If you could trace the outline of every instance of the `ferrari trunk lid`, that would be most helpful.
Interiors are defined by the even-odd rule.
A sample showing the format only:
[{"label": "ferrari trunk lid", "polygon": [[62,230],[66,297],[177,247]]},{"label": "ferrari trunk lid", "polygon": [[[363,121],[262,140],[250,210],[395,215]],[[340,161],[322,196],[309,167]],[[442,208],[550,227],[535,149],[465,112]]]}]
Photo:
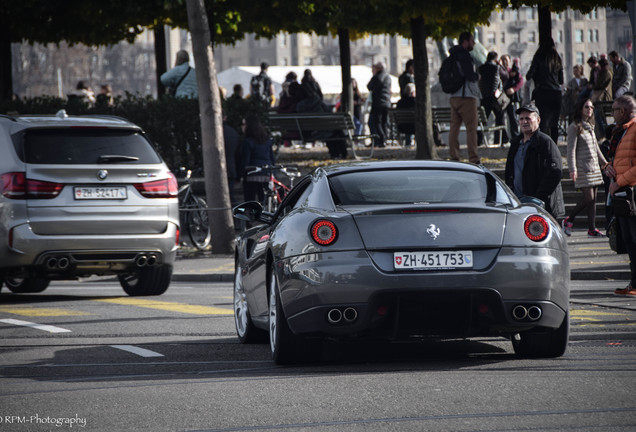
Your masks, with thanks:
[{"label": "ferrari trunk lid", "polygon": [[361,211],[351,212],[355,220],[367,250],[380,249],[439,249],[484,248],[501,247],[503,239],[507,214],[505,210],[480,207],[430,208],[375,209],[370,211]]}]

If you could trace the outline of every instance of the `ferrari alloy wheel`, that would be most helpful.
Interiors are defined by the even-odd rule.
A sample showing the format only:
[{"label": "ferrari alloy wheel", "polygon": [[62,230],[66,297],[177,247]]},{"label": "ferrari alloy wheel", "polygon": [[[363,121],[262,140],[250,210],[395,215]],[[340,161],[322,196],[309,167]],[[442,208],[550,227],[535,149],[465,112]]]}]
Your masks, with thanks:
[{"label": "ferrari alloy wheel", "polygon": [[294,335],[290,328],[284,315],[274,269],[272,269],[269,280],[269,326],[270,346],[274,363],[281,365],[309,361],[319,359],[322,353],[322,340],[308,340],[300,336]]},{"label": "ferrari alloy wheel", "polygon": [[238,337],[241,343],[256,343],[264,341],[265,332],[264,331],[255,327],[252,322],[244,289],[242,276],[243,270],[238,260],[235,266],[234,293],[234,309],[235,325]]},{"label": "ferrari alloy wheel", "polygon": [[44,291],[48,286],[50,281],[48,279],[40,278],[13,278],[7,277],[4,282],[11,292],[16,293],[36,293]]},{"label": "ferrari alloy wheel", "polygon": [[563,321],[559,328],[555,329],[544,329],[541,331],[534,330],[526,332],[522,332],[512,335],[511,339],[515,353],[520,357],[525,358],[553,358],[562,356],[565,352],[567,348],[569,336],[569,313],[566,314]]}]

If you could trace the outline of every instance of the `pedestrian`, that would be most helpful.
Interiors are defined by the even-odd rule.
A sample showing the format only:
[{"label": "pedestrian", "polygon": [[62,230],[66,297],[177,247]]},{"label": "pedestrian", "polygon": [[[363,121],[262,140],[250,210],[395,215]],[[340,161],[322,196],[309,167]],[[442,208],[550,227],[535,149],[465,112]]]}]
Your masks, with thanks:
[{"label": "pedestrian", "polygon": [[563,98],[562,113],[567,118],[570,123],[573,121],[572,119],[575,112],[574,109],[577,103],[584,99],[584,98],[579,99],[580,93],[586,89],[588,81],[584,76],[584,69],[582,64],[575,64],[572,69],[574,77],[567,83],[566,90]]},{"label": "pedestrian", "polygon": [[374,142],[374,147],[384,147],[387,135],[388,119],[388,113],[391,106],[391,77],[386,73],[384,63],[378,62],[372,66],[373,76],[367,85],[368,90],[371,92],[371,111],[368,124],[371,134],[375,135]]},{"label": "pedestrian", "polygon": [[267,73],[269,66],[268,62],[262,62],[260,66],[261,72],[257,75],[253,76],[250,82],[250,93],[251,97],[264,101],[268,106],[272,106],[275,102],[274,91],[274,86],[271,79]]},{"label": "pedestrian", "polygon": [[552,37],[541,41],[537,50],[532,60],[530,68],[527,73],[526,78],[534,81],[535,88],[532,95],[535,104],[542,114],[542,118],[540,127],[542,132],[549,134],[554,142],[558,142],[559,130],[558,125],[561,112],[562,96],[562,86],[564,82],[563,64],[561,58],[556,49]]},{"label": "pedestrian", "polygon": [[[592,90],[591,100],[595,103],[600,102],[608,102],[613,100],[612,87],[612,83],[613,73],[608,60],[605,58],[601,58],[598,63],[600,69]],[[604,136],[607,125],[603,110],[600,109],[595,112],[596,129],[596,134],[599,139]]]},{"label": "pedestrian", "polygon": [[189,62],[190,58],[188,52],[184,50],[179,50],[176,55],[175,67],[166,72],[161,75],[160,80],[163,85],[167,87],[168,94],[178,97],[194,99],[198,98],[198,89],[196,79],[195,69],[189,66]]},{"label": "pedestrian", "polygon": [[365,100],[361,93],[356,78],[351,78],[352,89],[353,95],[353,112],[355,127],[355,135],[361,135],[363,131],[364,121],[364,116],[362,110]]},{"label": "pedestrian", "polygon": [[615,51],[611,51],[609,54],[609,59],[613,65],[612,91],[614,99],[618,98],[630,90],[632,82],[632,69],[630,64],[626,61]]},{"label": "pedestrian", "polygon": [[579,99],[589,98],[591,97],[593,88],[596,81],[597,81],[598,75],[600,71],[600,67],[598,63],[598,59],[594,56],[590,56],[587,61],[587,63],[590,68],[590,73],[589,78],[587,82],[587,87],[579,93]]},{"label": "pedestrian", "polygon": [[570,212],[568,216],[562,220],[562,226],[565,234],[570,237],[575,217],[578,213],[587,207],[588,227],[588,237],[605,237],[596,227],[596,202],[598,186],[603,184],[603,178],[600,167],[605,166],[607,162],[600,149],[594,131],[594,106],[590,98],[578,102],[574,108],[573,119],[568,128],[567,135],[567,158],[570,177],[573,181],[576,188],[582,190],[582,198]]},{"label": "pedestrian", "polygon": [[504,91],[508,96],[510,100],[510,104],[505,109],[508,119],[509,128],[511,137],[519,135],[519,126],[515,111],[520,106],[521,100],[520,91],[524,85],[524,80],[519,68],[519,59],[515,58],[512,62],[509,55],[505,54],[501,56],[502,65],[508,70],[508,79],[504,81],[503,87]]},{"label": "pedestrian", "polygon": [[100,87],[100,92],[96,96],[96,105],[102,106],[113,107],[114,103],[111,86],[108,84],[102,84]]},{"label": "pedestrian", "polygon": [[523,202],[528,196],[542,200],[545,205],[546,210],[556,218],[560,218],[564,213],[563,195],[561,186],[562,164],[561,155],[556,145],[550,136],[539,130],[541,121],[539,109],[534,105],[525,105],[517,110],[521,131],[521,135],[513,139],[508,153],[505,169],[505,182]]},{"label": "pedestrian", "polygon": [[[492,51],[487,54],[486,62],[479,67],[479,84],[481,95],[481,105],[485,110],[487,119],[494,111],[496,125],[504,125],[504,107],[501,106],[498,99],[503,92],[503,81],[508,79],[509,75],[507,69],[499,64],[497,52]],[[494,142],[509,143],[507,132],[504,130],[495,132]],[[499,136],[503,132],[503,139]]]},{"label": "pedestrian", "polygon": [[[401,99],[397,102],[396,107],[398,109],[411,110],[415,110],[416,94],[416,87],[414,83],[408,83],[406,87]],[[415,126],[414,122],[409,124],[402,124],[398,125],[397,129],[399,133],[403,133],[405,136],[405,147],[410,147],[412,144],[412,138],[415,133]]]},{"label": "pedestrian", "polygon": [[80,99],[92,106],[96,103],[96,98],[94,93],[92,89],[82,81],[79,81],[76,86],[77,93],[74,95],[70,95]]},{"label": "pedestrian", "polygon": [[[632,162],[636,156],[636,101],[632,96],[624,95],[615,99],[612,105],[612,111],[616,124],[615,129],[622,135],[617,144],[610,147],[609,156],[610,162],[604,168],[604,172],[611,180],[609,188],[610,198],[614,196],[621,188],[627,187],[633,189],[636,184],[636,165]],[[636,248],[636,216],[626,216],[616,215],[618,221],[623,242],[630,260],[631,279],[628,287],[616,289],[614,294],[636,296]]]},{"label": "pedestrian", "polygon": [[238,170],[239,166],[239,162],[237,158],[240,154],[240,137],[237,131],[232,126],[227,123],[227,117],[224,115],[223,122],[223,131],[226,165],[226,169],[231,205],[235,207],[239,202],[236,197],[235,188],[236,184],[239,180],[239,174]]},{"label": "pedestrian", "polygon": [[253,114],[247,116],[243,125],[244,129],[244,140],[241,147],[242,170],[244,181],[244,197],[246,201],[251,201],[256,200],[263,203],[265,197],[264,192],[269,180],[269,176],[266,172],[261,172],[250,174],[248,167],[257,167],[272,166],[275,164],[275,160],[272,141],[257,115]]},{"label": "pedestrian", "polygon": [[400,89],[400,98],[404,97],[406,93],[406,88],[408,84],[415,84],[414,77],[414,63],[413,59],[409,59],[406,63],[404,72],[398,77],[398,81]]},{"label": "pedestrian", "polygon": [[306,69],[303,74],[300,85],[301,89],[301,98],[296,105],[296,111],[300,113],[305,112],[328,112],[328,108],[324,103],[324,97],[320,86],[314,77],[310,69]]},{"label": "pedestrian", "polygon": [[450,122],[449,139],[450,158],[457,161],[460,159],[459,144],[459,134],[462,123],[466,126],[466,141],[470,163],[480,164],[480,160],[477,148],[478,107],[481,96],[478,84],[479,76],[476,71],[474,61],[470,53],[476,44],[472,32],[462,32],[459,37],[459,43],[450,49],[449,55],[455,55],[464,79],[462,86],[456,91],[450,95],[451,118]]}]

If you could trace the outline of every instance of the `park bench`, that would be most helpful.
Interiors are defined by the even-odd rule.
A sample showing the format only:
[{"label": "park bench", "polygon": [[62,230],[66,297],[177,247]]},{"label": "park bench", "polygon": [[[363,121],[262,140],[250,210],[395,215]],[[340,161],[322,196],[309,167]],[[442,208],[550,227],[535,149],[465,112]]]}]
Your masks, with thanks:
[{"label": "park bench", "polygon": [[[372,135],[354,135],[355,127],[351,114],[344,112],[334,112],[326,113],[292,113],[286,114],[270,113],[268,117],[268,125],[271,130],[279,135],[278,139],[285,141],[299,140],[305,143],[319,141],[326,142],[340,140],[344,140],[351,150],[355,159],[372,158],[374,149]],[[366,140],[370,141],[370,146],[364,158],[356,152],[356,148],[367,148],[358,144]]]},{"label": "park bench", "polygon": [[[450,131],[451,113],[450,107],[432,107],[433,124],[437,126],[440,133],[446,133]],[[478,132],[482,132],[486,145],[489,146],[487,133],[505,130],[505,125],[489,125],[488,119],[484,107],[480,106],[478,108],[478,126],[477,128]],[[503,134],[499,134],[499,146],[503,145]],[[465,131],[465,126],[463,123],[460,130]]]}]

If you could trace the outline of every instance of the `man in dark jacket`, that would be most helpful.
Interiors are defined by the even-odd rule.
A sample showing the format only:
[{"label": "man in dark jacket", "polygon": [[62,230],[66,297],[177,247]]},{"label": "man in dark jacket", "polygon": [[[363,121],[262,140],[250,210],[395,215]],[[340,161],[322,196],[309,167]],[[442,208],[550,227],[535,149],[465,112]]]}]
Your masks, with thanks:
[{"label": "man in dark jacket", "polygon": [[[493,111],[495,115],[496,125],[504,125],[504,109],[499,105],[498,98],[503,91],[503,79],[508,80],[508,72],[501,67],[498,62],[498,54],[492,51],[487,54],[486,62],[479,67],[479,85],[482,98],[480,103],[484,107],[486,114],[488,118]],[[506,130],[504,130],[502,143],[509,142]],[[502,132],[496,131],[494,141],[497,142],[501,141],[499,135]]]},{"label": "man in dark jacket", "polygon": [[519,116],[521,135],[512,140],[507,159],[505,170],[505,182],[521,200],[525,197],[538,198],[544,202],[546,210],[556,218],[564,215],[564,207],[563,196],[560,182],[562,173],[562,158],[557,146],[549,136],[539,130],[540,119],[538,107],[532,105],[524,105],[516,111]]},{"label": "man in dark jacket", "polygon": [[377,147],[384,147],[387,134],[388,113],[391,106],[391,78],[385,71],[385,67],[383,63],[379,62],[372,66],[373,76],[367,86],[372,96],[372,103],[371,112],[369,118],[369,127],[372,134],[377,135],[377,138],[374,138],[374,145]]}]

